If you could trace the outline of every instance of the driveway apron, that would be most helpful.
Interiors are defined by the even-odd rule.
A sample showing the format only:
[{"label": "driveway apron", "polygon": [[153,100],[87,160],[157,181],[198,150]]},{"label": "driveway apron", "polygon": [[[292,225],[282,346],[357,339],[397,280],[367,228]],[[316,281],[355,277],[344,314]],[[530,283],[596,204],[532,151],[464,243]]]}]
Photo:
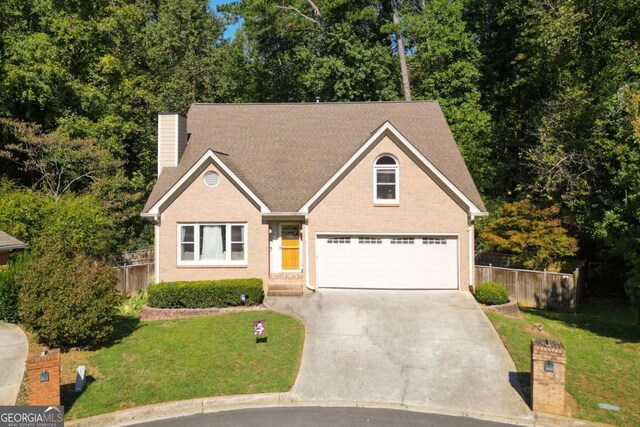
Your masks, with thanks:
[{"label": "driveway apron", "polygon": [[0,406],[6,406],[15,405],[21,382],[23,377],[28,349],[28,341],[23,331],[16,325],[0,321]]},{"label": "driveway apron", "polygon": [[275,310],[296,315],[305,322],[306,340],[301,368],[292,391],[295,396],[305,400],[391,403],[423,405],[435,408],[514,417],[530,416],[530,412],[520,393],[514,364],[496,332],[471,295],[465,292],[449,291],[323,290],[300,298],[270,297],[266,301],[268,306]]}]

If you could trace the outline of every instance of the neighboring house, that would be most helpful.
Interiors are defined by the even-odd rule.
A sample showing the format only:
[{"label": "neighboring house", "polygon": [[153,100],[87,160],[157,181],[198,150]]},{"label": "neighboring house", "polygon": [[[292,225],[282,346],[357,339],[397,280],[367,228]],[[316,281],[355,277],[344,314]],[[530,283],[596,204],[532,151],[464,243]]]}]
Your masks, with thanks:
[{"label": "neighboring house", "polygon": [[172,113],[158,115],[158,179],[141,215],[155,219],[156,281],[257,277],[266,279],[296,278],[311,288],[467,289],[473,284],[474,250],[474,218],[488,214],[437,102],[371,102],[363,103],[253,104],[192,104],[187,119]]},{"label": "neighboring house", "polygon": [[4,267],[8,264],[10,252],[14,250],[27,248],[27,244],[24,243],[1,230],[0,231],[0,268]]}]

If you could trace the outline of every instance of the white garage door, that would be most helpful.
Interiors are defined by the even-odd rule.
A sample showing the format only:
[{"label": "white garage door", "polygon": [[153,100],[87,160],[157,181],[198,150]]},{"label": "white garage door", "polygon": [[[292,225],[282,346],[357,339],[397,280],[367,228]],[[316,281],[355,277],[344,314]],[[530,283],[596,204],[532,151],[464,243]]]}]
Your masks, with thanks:
[{"label": "white garage door", "polygon": [[419,236],[325,236],[317,237],[317,286],[330,288],[431,289],[458,289],[457,266],[458,251],[456,237]]}]

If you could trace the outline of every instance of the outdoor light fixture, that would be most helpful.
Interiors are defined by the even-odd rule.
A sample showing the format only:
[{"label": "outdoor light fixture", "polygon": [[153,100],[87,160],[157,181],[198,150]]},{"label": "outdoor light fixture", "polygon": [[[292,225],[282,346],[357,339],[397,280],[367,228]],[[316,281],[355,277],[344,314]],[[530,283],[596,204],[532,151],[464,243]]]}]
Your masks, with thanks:
[{"label": "outdoor light fixture", "polygon": [[44,370],[40,372],[40,374],[39,378],[40,382],[45,382],[49,381],[49,372],[46,370]]},{"label": "outdoor light fixture", "polygon": [[549,360],[545,362],[544,368],[545,372],[554,372],[554,362],[550,360]]},{"label": "outdoor light fixture", "polygon": [[246,305],[247,301],[246,295],[245,294],[241,294],[240,297],[241,302],[245,305]]}]

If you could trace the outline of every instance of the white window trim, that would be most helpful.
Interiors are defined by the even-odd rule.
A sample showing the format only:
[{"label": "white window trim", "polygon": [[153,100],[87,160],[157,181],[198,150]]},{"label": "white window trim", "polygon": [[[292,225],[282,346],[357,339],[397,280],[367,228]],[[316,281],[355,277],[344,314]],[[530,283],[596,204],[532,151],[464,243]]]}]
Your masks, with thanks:
[{"label": "white window trim", "polygon": [[[248,265],[248,224],[240,222],[185,222],[183,223],[177,223],[176,232],[176,258],[178,266],[244,266]],[[187,261],[181,260],[181,233],[180,231],[182,226],[194,226],[194,255],[199,257],[200,241],[199,235],[201,226],[205,225],[224,225],[227,229],[227,234],[226,251],[231,257],[231,226],[243,226],[244,230],[244,260],[209,261],[211,260],[203,261],[199,260]]]},{"label": "white window trim", "polygon": [[[373,164],[373,199],[374,205],[396,205],[400,203],[400,168],[398,159],[390,154],[387,153],[377,156]],[[378,185],[377,178],[377,172],[381,170],[393,170],[395,173],[395,199],[377,199],[377,189]],[[386,156],[391,158],[395,161],[395,165],[376,165],[379,159]]]}]

